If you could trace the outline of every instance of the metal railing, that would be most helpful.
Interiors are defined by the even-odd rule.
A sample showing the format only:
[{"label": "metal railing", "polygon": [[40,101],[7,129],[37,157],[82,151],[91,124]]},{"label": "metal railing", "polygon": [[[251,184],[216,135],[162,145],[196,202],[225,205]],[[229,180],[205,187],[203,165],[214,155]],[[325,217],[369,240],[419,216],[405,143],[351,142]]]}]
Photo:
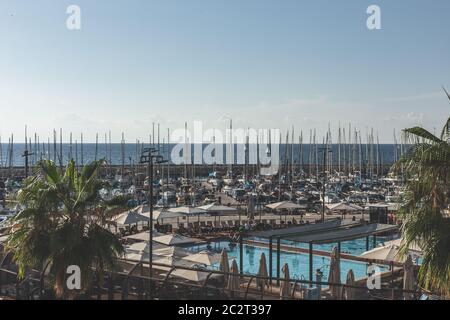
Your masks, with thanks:
[{"label": "metal railing", "polygon": [[[119,271],[106,273],[101,280],[97,274],[83,296],[92,299],[189,299],[280,299],[280,286],[276,285],[277,282],[282,283],[287,281],[283,278],[265,277],[247,274],[234,274],[217,270],[203,269],[181,266],[170,266],[158,263],[153,263],[155,274],[151,279],[148,274],[148,263],[123,259],[118,259],[118,264],[130,266],[124,273]],[[338,287],[340,293],[338,299],[345,299],[345,292],[352,288],[355,292],[355,299],[402,299],[408,296],[409,299],[417,299],[424,293],[430,293],[420,289],[413,291],[406,291],[398,286],[393,286],[393,280],[384,283],[380,289],[371,289],[363,285],[350,285],[339,283],[320,282],[301,279],[290,279],[289,283],[291,288],[289,296],[282,297],[285,299],[307,299],[306,293],[312,283],[314,287]],[[18,279],[16,271],[0,264],[0,296],[7,296],[14,299],[46,299],[46,292],[53,290],[47,275],[48,264],[41,270],[31,270],[24,279]],[[182,278],[174,273],[181,270],[196,272],[203,275],[201,281],[191,281]],[[239,277],[240,288],[236,290],[227,290],[227,277]],[[322,289],[320,293],[322,299],[332,299],[327,289]],[[401,269],[391,276],[401,280]],[[263,289],[257,286],[258,281],[264,284]]]}]

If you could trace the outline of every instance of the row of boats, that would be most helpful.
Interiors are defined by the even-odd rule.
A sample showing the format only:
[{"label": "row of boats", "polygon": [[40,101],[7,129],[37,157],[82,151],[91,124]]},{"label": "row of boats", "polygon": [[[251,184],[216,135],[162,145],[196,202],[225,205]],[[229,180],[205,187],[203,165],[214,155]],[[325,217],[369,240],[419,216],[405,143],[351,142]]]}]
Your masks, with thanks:
[{"label": "row of boats", "polygon": [[[228,171],[223,175],[218,171],[211,172],[208,176],[187,178],[183,177],[161,178],[155,173],[156,178],[150,185],[148,177],[128,172],[123,175],[106,175],[102,177],[111,187],[100,190],[100,196],[107,201],[118,196],[126,197],[130,207],[148,202],[149,186],[153,187],[154,202],[157,207],[196,206],[211,203],[221,203],[226,201],[232,205],[247,205],[250,198],[256,206],[286,200],[297,203],[304,212],[321,212],[323,204],[345,203],[363,206],[375,203],[400,203],[403,194],[402,179],[389,174],[385,176],[366,176],[362,173],[346,174],[339,172],[327,172],[316,175],[310,175],[301,170],[293,174],[280,174],[271,176],[249,175],[235,173]],[[5,220],[21,209],[17,206],[13,209],[6,207],[4,199],[10,194],[14,194],[22,185],[19,181],[8,180],[4,183],[0,183],[0,202],[4,202],[0,210],[0,219]]]}]

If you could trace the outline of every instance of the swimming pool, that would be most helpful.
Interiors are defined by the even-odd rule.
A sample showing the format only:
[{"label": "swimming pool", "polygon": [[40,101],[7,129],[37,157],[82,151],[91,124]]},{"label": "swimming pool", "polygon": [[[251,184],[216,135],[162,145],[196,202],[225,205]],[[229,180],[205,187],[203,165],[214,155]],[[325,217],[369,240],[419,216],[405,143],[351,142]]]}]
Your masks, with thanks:
[{"label": "swimming pool", "polygon": [[[280,258],[281,268],[286,262],[289,266],[290,275],[292,279],[309,279],[309,255],[305,253],[293,253],[282,251]],[[259,266],[259,260],[262,253],[266,254],[267,266],[269,268],[269,248],[257,247],[250,245],[244,244],[243,249],[244,260],[243,263],[243,271],[247,274],[257,274]],[[218,253],[224,248],[227,250],[230,259],[236,259],[238,266],[240,262],[239,253],[239,246],[230,246],[229,241],[219,241],[208,244],[195,245],[186,249],[196,252],[208,249]],[[341,259],[341,281],[345,282],[348,271],[352,269],[356,279],[367,277],[367,268],[368,264],[360,262]],[[341,247],[342,252],[358,255],[366,250],[366,238],[342,242]],[[329,270],[330,258],[317,255],[313,255],[313,275],[319,268],[323,274],[322,280],[326,282],[328,278]],[[324,244],[322,245],[314,245],[314,249],[330,252],[336,244]],[[272,275],[276,277],[276,249],[272,254],[273,261],[272,270]],[[305,244],[295,243],[287,241],[282,241],[283,244],[287,244],[299,247],[306,248]],[[377,237],[377,244],[391,239],[385,238]],[[388,266],[379,266],[382,272],[388,270]],[[373,244],[370,240],[369,250],[373,248]],[[213,265],[212,268],[217,269],[219,265]]]}]

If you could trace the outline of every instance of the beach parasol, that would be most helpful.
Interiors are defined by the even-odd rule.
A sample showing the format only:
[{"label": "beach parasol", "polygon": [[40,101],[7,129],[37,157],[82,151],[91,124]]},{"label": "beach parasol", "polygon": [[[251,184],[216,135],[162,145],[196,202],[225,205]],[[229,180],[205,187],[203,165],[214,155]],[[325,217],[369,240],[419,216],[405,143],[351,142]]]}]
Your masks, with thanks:
[{"label": "beach parasol", "polygon": [[193,270],[179,269],[175,269],[171,274],[171,275],[191,281],[196,282],[204,282],[206,279],[209,273],[207,270]]},{"label": "beach parasol", "polygon": [[231,266],[230,270],[231,274],[229,277],[228,281],[227,288],[230,292],[232,296],[236,296],[234,295],[239,291],[240,287],[240,278],[238,266],[236,260],[234,259]]},{"label": "beach parasol", "polygon": [[202,264],[209,266],[213,265],[219,262],[221,258],[221,255],[208,252],[209,251],[202,251],[195,254],[188,255],[183,258],[185,260],[194,262]]},{"label": "beach parasol", "polygon": [[265,206],[273,210],[277,210],[288,209],[288,210],[293,209],[297,209],[302,208],[302,206],[298,204],[296,204],[291,201],[282,201],[280,202],[272,203]]},{"label": "beach parasol", "polygon": [[[146,231],[127,236],[122,237],[122,239],[140,241],[148,241],[149,239],[149,231]],[[153,230],[153,237],[157,237],[163,235],[163,234]]]},{"label": "beach parasol", "polygon": [[337,248],[338,247],[333,247],[331,254],[330,265],[328,281],[329,283],[330,291],[332,298],[337,299],[341,298],[340,297],[340,286],[333,284],[339,284],[341,283],[340,274],[340,259],[339,252]]},{"label": "beach parasol", "polygon": [[[228,256],[227,252],[225,248],[223,248],[221,254],[219,264],[219,271],[226,273],[230,272],[229,271],[229,263]],[[224,275],[225,283],[227,283],[228,279],[228,275]]]},{"label": "beach parasol", "polygon": [[[345,287],[345,296],[346,300],[354,300],[356,296],[356,289],[352,287]],[[346,285],[351,286],[355,286],[355,277],[352,269],[350,269],[347,274],[346,281]]]},{"label": "beach parasol", "polygon": [[[403,290],[408,290],[413,291],[414,289],[415,280],[414,273],[414,265],[412,259],[410,255],[409,254],[404,264],[403,271],[404,271],[403,278]],[[411,293],[404,293],[404,299],[407,300],[412,300],[413,298],[413,294]]]},{"label": "beach parasol", "polygon": [[173,246],[174,245],[189,244],[194,243],[199,241],[199,239],[192,238],[177,234],[166,234],[168,235],[163,235],[156,237],[153,238],[154,241],[160,243],[167,245]]},{"label": "beach parasol", "polygon": [[[261,253],[259,264],[259,267],[257,275],[261,277],[268,277],[268,274],[266,261],[265,254],[263,253]],[[257,287],[263,291],[264,291],[265,286],[268,286],[269,284],[269,280],[267,279],[262,279],[258,278],[257,281]]]},{"label": "beach parasol", "polygon": [[284,274],[284,279],[281,283],[280,288],[280,299],[283,299],[290,298],[291,292],[290,276],[288,264],[286,263],[285,263],[282,269],[282,271]]},{"label": "beach parasol", "polygon": [[141,214],[131,211],[127,211],[129,212],[123,212],[113,219],[114,222],[119,225],[128,225],[137,224],[140,222],[148,222],[149,218]]}]

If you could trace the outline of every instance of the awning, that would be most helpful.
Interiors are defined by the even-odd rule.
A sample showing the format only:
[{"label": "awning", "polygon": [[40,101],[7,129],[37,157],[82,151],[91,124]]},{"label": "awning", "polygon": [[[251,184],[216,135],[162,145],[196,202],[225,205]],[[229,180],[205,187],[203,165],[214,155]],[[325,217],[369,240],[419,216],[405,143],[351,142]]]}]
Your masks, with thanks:
[{"label": "awning", "polygon": [[373,223],[375,224],[362,225],[334,230],[330,230],[326,232],[319,232],[303,235],[291,236],[283,237],[285,239],[297,242],[306,243],[327,243],[340,242],[355,239],[361,238],[386,232],[391,231],[398,230],[397,225],[381,224]]}]

